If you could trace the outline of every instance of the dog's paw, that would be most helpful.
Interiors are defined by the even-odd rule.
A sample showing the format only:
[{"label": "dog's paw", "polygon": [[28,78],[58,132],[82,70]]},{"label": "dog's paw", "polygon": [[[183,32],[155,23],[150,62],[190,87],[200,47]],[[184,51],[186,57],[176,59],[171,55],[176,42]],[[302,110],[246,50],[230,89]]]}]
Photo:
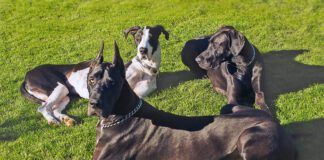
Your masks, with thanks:
[{"label": "dog's paw", "polygon": [[48,120],[48,124],[53,126],[57,126],[61,123],[59,121],[55,119],[50,119],[52,120]]},{"label": "dog's paw", "polygon": [[75,125],[76,121],[73,119],[69,117],[65,117],[63,120],[63,122],[64,122],[66,126],[71,127]]}]

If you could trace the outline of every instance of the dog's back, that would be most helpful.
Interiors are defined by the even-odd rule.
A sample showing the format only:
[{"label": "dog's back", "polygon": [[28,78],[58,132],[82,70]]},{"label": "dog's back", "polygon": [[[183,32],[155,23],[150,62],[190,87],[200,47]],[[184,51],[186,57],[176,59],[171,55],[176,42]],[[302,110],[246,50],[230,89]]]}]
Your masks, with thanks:
[{"label": "dog's back", "polygon": [[[239,107],[239,109],[235,108],[235,106],[231,112],[226,112],[231,114],[220,116],[223,117],[231,117],[225,121],[230,124],[234,124],[236,120],[236,123],[242,123],[239,121],[247,121],[245,119],[250,119],[256,122],[255,125],[251,125],[250,127],[246,127],[243,131],[239,133],[238,139],[236,143],[237,149],[233,154],[239,154],[244,160],[255,159],[285,160],[295,160],[297,155],[297,151],[294,145],[291,137],[284,129],[274,118],[264,111],[255,109],[252,109],[248,107]],[[222,108],[223,114],[225,110],[229,111],[229,105],[227,105]],[[234,132],[238,129],[235,127]],[[228,127],[232,127],[229,124]],[[228,156],[233,156],[232,154]],[[234,113],[232,111],[235,110]]]}]

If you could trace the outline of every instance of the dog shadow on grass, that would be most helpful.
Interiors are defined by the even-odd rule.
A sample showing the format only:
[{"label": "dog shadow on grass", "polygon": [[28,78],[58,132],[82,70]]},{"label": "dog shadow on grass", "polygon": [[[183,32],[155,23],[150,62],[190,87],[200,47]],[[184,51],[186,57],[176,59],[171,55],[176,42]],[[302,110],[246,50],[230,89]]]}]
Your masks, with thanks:
[{"label": "dog shadow on grass", "polygon": [[294,142],[298,151],[298,159],[301,160],[317,160],[324,159],[324,155],[323,151],[324,145],[324,128],[323,126],[324,122],[324,118],[320,118],[322,119],[315,119],[310,121],[300,122],[295,122],[290,124],[284,125],[285,129],[286,129],[291,133]]},{"label": "dog shadow on grass", "polygon": [[[281,50],[279,51],[271,51],[262,55],[264,63],[264,67],[262,81],[265,94],[265,98],[268,105],[275,106],[275,101],[279,95],[304,89],[308,87],[312,84],[319,83],[324,83],[324,67],[320,66],[316,66],[304,64],[295,61],[295,57],[300,54],[307,54],[306,51],[308,50]],[[185,71],[169,72],[161,72],[157,80],[158,91],[172,87],[176,87],[179,83],[195,79],[195,76],[189,71]]]},{"label": "dog shadow on grass", "polygon": [[0,124],[0,143],[2,142],[9,141],[13,141],[20,137],[21,134],[24,134],[33,131],[35,131],[41,128],[41,126],[35,125],[31,125],[29,124],[25,126],[19,127],[19,125],[21,125],[25,124],[29,121],[34,120],[39,118],[36,116],[29,116],[27,117],[21,117],[17,119],[8,119],[4,121],[4,122]]},{"label": "dog shadow on grass", "polygon": [[275,106],[275,101],[279,95],[291,92],[295,92],[306,88],[313,84],[318,83],[324,83],[324,67],[320,66],[316,66],[304,64],[300,63],[295,60],[295,57],[300,54],[307,54],[306,51],[308,50],[282,50],[280,51],[271,51],[263,55],[264,66],[262,82],[264,87],[265,96],[267,104],[271,106]]},{"label": "dog shadow on grass", "polygon": [[157,90],[159,91],[173,87],[175,87],[181,83],[187,81],[195,79],[195,75],[189,71],[183,70],[184,71],[168,72],[164,72],[160,73],[157,79]]}]

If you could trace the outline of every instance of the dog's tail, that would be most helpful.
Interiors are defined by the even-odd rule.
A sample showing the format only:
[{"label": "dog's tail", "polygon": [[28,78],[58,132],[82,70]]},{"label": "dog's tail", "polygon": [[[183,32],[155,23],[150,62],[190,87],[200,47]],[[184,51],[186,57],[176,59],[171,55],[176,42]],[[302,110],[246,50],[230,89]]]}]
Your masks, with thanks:
[{"label": "dog's tail", "polygon": [[21,86],[20,89],[21,94],[27,99],[33,102],[40,104],[42,104],[42,102],[45,102],[43,100],[39,99],[27,92],[25,85],[27,83],[24,81]]}]

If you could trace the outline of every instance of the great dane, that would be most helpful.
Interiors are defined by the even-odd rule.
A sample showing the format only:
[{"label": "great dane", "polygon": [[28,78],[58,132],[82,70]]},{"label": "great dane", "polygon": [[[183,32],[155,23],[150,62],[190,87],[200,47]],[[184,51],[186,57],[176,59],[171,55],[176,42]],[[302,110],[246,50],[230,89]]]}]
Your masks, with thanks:
[{"label": "great dane", "polygon": [[[92,60],[89,61],[85,61],[77,64],[59,65],[55,65],[49,64],[37,66],[37,67],[27,72],[25,76],[25,79],[20,88],[22,95],[28,99],[42,105],[38,108],[38,112],[42,114],[49,124],[58,124],[63,121],[67,126],[72,126],[76,121],[70,117],[62,112],[68,104],[72,98],[77,98],[79,97],[89,99],[89,93],[87,87],[87,78],[91,64]],[[98,54],[102,56],[104,45],[102,41],[101,47]]]},{"label": "great dane", "polygon": [[126,39],[128,34],[132,35],[137,46],[137,56],[133,58],[131,62],[126,65],[126,78],[128,82],[131,87],[139,97],[144,97],[148,95],[152,92],[157,89],[157,81],[156,79],[158,74],[161,61],[161,49],[159,41],[159,37],[162,32],[166,39],[169,40],[169,33],[165,30],[163,26],[158,25],[153,27],[147,26],[143,27],[136,26],[129,28],[124,31],[125,37]]},{"label": "great dane", "polygon": [[230,26],[223,26],[215,34],[188,41],[183,49],[181,53],[183,63],[188,66],[193,73],[198,77],[202,77],[207,76],[213,85],[214,90],[226,96],[229,104],[251,106],[255,103],[263,109],[271,114],[274,114],[274,110],[267,105],[265,101],[265,97],[262,86],[262,77],[263,63],[262,58],[257,48],[249,42],[245,36],[234,28]]},{"label": "great dane", "polygon": [[120,56],[118,47],[115,41],[115,54],[113,63],[104,63],[100,61],[95,62],[90,69],[88,77],[88,85],[90,98],[88,108],[91,113],[100,117],[97,126],[96,148],[93,155],[93,159],[104,159],[108,160],[115,159],[138,159],[143,160],[148,159],[197,160],[243,159],[244,160],[292,160],[296,159],[296,151],[292,143],[291,139],[277,121],[264,111],[247,107],[235,106],[225,106],[226,108],[222,110],[223,116],[188,117],[175,115],[158,110],[137,96],[133,91],[125,78],[125,69],[123,61]]},{"label": "great dane", "polygon": [[[86,85],[87,81],[87,76],[92,60],[76,64],[62,65],[53,65],[49,64],[38,66],[26,73],[25,79],[20,88],[22,95],[28,99],[41,105],[38,110],[45,118],[49,124],[58,124],[63,121],[67,126],[71,126],[76,122],[72,118],[62,112],[68,104],[72,98],[80,97],[88,99],[89,97]],[[156,89],[156,77],[158,73],[161,60],[160,52],[160,47],[158,39],[161,32],[165,34],[167,40],[168,38],[168,32],[161,26],[150,27],[148,26],[143,28],[137,27],[133,27],[125,31],[125,37],[129,32],[134,36],[135,42],[138,46],[138,52],[136,57],[131,62],[127,64],[128,68],[127,72],[129,83],[133,85],[133,89],[140,97],[144,97],[154,90]],[[103,42],[99,53],[103,55]]]}]

